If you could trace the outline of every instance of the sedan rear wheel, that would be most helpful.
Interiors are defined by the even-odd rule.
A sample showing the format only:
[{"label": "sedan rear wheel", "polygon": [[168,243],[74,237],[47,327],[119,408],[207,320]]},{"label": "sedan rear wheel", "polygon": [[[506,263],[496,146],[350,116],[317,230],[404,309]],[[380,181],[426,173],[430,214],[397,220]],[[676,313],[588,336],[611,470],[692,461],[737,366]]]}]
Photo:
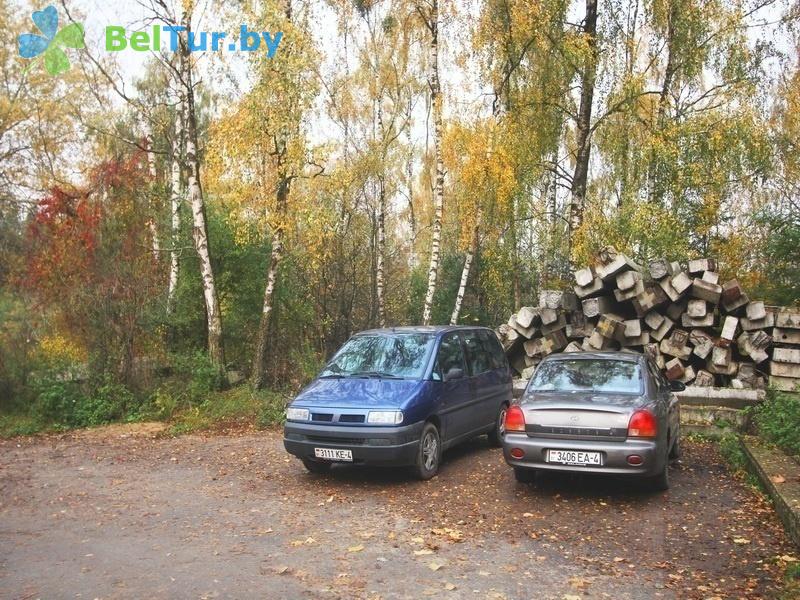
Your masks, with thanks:
[{"label": "sedan rear wheel", "polygon": [[419,479],[426,480],[430,479],[436,475],[438,471],[441,458],[441,440],[436,426],[431,423],[426,423],[422,431],[415,466],[415,473]]},{"label": "sedan rear wheel", "polygon": [[649,486],[653,491],[664,491],[668,490],[670,486],[669,475],[669,456],[665,457],[665,458],[662,470],[655,476],[650,479]]},{"label": "sedan rear wheel", "polygon": [[670,460],[674,460],[681,457],[680,437],[676,437],[673,443],[669,456]]}]

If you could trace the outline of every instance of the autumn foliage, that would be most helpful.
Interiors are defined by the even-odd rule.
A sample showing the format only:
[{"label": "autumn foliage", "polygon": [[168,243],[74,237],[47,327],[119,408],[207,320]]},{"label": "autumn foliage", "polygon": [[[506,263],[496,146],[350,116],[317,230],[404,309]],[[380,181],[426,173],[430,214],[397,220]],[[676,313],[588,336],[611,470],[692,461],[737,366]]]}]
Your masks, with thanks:
[{"label": "autumn foliage", "polygon": [[128,378],[137,349],[147,345],[153,336],[152,323],[147,323],[148,315],[160,301],[156,288],[160,276],[151,250],[143,191],[149,184],[140,153],[127,157],[102,163],[94,169],[86,189],[68,190],[57,187],[39,202],[28,224],[26,235],[26,266],[19,279],[21,287],[30,295],[43,319],[53,320],[59,328],[82,346],[95,365],[110,368],[124,380]]}]

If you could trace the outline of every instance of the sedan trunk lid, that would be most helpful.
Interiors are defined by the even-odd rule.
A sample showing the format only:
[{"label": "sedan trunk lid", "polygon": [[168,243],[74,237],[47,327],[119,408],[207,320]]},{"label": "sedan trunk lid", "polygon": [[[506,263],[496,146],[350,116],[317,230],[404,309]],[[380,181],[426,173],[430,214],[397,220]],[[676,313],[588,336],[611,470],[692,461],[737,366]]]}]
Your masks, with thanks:
[{"label": "sedan trunk lid", "polygon": [[599,440],[615,440],[622,441],[626,439],[629,420],[632,413],[644,403],[641,396],[629,394],[601,394],[590,392],[551,392],[532,395],[523,400],[521,407],[524,411],[527,434],[532,437],[546,437],[562,439]]}]

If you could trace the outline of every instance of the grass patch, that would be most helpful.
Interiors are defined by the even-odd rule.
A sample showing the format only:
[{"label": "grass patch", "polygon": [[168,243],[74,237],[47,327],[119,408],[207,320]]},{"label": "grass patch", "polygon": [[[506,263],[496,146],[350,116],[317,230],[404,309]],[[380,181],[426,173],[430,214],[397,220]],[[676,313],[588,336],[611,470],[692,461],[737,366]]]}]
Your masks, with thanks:
[{"label": "grass patch", "polygon": [[753,419],[760,437],[766,441],[777,446],[789,454],[800,457],[800,395],[792,393],[770,390],[764,403],[757,407],[753,412]]},{"label": "grass patch", "polygon": [[177,435],[204,430],[230,427],[254,425],[260,429],[282,424],[284,419],[285,406],[289,398],[288,394],[273,390],[253,390],[248,386],[244,385],[220,392],[210,392],[200,404],[179,411],[172,415],[170,433]]},{"label": "grass patch", "polygon": [[46,430],[47,426],[37,417],[20,411],[6,414],[0,414],[0,437],[5,438],[27,435],[32,435]]},{"label": "grass patch", "polygon": [[744,481],[760,493],[764,492],[760,481],[748,468],[749,461],[746,456],[738,435],[731,433],[726,433],[719,439],[719,446],[720,452],[727,463],[729,468],[734,476]]},{"label": "grass patch", "polygon": [[730,433],[722,436],[719,442],[720,452],[734,472],[739,473],[745,472],[747,465],[747,460],[743,449],[737,435]]},{"label": "grass patch", "polygon": [[787,600],[800,598],[800,563],[794,562],[787,565],[784,573],[785,587],[782,591],[779,597],[780,600]]}]

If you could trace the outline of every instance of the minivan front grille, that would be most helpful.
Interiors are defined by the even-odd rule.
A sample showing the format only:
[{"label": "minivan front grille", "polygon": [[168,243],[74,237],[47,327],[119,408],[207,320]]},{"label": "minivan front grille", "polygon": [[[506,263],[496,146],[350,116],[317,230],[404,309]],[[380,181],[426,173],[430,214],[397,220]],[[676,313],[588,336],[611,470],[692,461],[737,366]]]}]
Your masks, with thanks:
[{"label": "minivan front grille", "polygon": [[344,423],[365,423],[365,414],[340,414],[338,421]]},{"label": "minivan front grille", "polygon": [[333,413],[311,413],[311,420],[321,422],[331,422],[333,419]]}]

